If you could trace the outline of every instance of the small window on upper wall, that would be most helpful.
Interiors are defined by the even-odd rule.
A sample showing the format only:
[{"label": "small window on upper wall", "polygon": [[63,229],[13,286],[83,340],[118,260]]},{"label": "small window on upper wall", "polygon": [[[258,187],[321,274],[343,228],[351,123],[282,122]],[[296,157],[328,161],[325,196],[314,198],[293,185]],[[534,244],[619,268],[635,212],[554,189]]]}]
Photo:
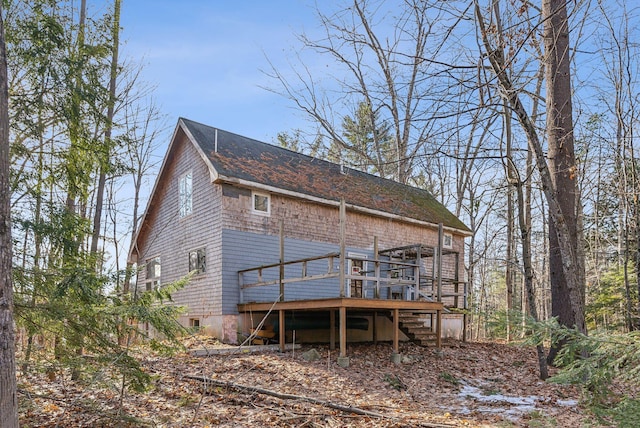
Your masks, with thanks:
[{"label": "small window on upper wall", "polygon": [[270,196],[267,194],[255,192],[252,192],[252,212],[257,214],[264,215],[270,215]]},{"label": "small window on upper wall", "polygon": [[204,248],[199,249],[195,250],[189,252],[189,272],[195,271],[197,275],[206,271],[206,252]]},{"label": "small window on upper wall", "polygon": [[452,234],[448,233],[444,233],[443,238],[443,248],[446,248],[451,249],[453,245],[453,239]]},{"label": "small window on upper wall", "polygon": [[190,170],[189,172],[181,176],[179,180],[179,211],[180,217],[184,217],[190,215],[192,212],[192,173]]}]

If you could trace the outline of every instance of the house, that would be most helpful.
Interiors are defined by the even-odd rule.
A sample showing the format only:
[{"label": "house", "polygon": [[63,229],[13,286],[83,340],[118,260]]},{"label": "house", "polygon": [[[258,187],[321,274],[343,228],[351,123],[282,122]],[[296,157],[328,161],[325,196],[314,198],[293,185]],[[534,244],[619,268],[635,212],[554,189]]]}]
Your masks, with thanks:
[{"label": "house", "polygon": [[346,340],[394,340],[412,338],[420,340],[421,331],[412,333],[409,327],[417,322],[434,334],[462,338],[465,317],[454,310],[466,306],[463,259],[465,238],[471,231],[428,192],[182,118],[178,121],[129,256],[138,266],[138,286],[150,289],[194,273],[188,285],[174,294],[174,302],[187,308],[180,321],[186,326],[198,328],[228,343],[237,343],[239,334],[246,334],[268,314],[265,325],[274,327],[284,340],[297,330],[297,340],[335,340],[335,326],[339,324],[341,351]]}]

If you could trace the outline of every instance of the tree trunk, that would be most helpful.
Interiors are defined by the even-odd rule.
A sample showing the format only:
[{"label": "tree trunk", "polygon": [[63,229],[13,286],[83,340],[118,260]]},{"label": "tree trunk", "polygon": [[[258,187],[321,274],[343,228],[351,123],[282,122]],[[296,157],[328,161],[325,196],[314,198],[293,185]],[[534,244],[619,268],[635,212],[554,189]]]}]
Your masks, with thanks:
[{"label": "tree trunk", "polygon": [[[584,304],[584,279],[583,264],[580,259],[582,240],[577,226],[580,209],[578,205],[577,170],[574,147],[569,40],[569,33],[566,0],[543,0],[544,37],[546,66],[545,70],[546,86],[548,162],[552,183],[552,190],[558,203],[557,207],[550,206],[549,238],[550,242],[550,279],[552,303],[552,316],[556,316],[561,324],[571,327],[575,327],[582,332],[586,331],[583,308]],[[554,360],[558,347],[554,344],[549,354],[549,363]],[[558,209],[565,223],[561,231],[557,220]],[[570,252],[565,251],[560,241],[565,239],[570,247]],[[567,273],[567,266],[571,266],[571,270]]]},{"label": "tree trunk", "polygon": [[[530,315],[534,321],[538,321],[538,313],[535,301],[534,282],[534,274],[532,264],[530,226],[527,221],[526,214],[525,200],[522,181],[519,178],[516,185],[518,205],[518,218],[522,241],[522,257],[523,257],[525,289],[527,294],[526,299]],[[536,347],[539,366],[539,376],[542,381],[548,378],[548,372],[546,359],[544,349],[542,344],[538,344]],[[523,301],[523,313],[524,311],[524,299]]]},{"label": "tree trunk", "polygon": [[0,4],[0,425],[4,428],[11,428],[18,427],[18,412],[15,364],[15,337],[13,317],[12,249],[10,211],[10,193],[9,176],[10,172],[9,149],[8,81],[7,62],[2,2]]},{"label": "tree trunk", "polygon": [[[516,265],[514,253],[515,248],[514,229],[515,224],[514,219],[514,206],[513,189],[511,185],[507,185],[507,211],[506,216],[507,226],[506,237],[507,235],[506,252],[506,268],[505,272],[506,298],[506,338],[507,342],[511,342],[513,338],[512,326],[513,322],[512,317],[514,305],[514,294],[515,272]],[[504,114],[505,137],[506,147],[506,158],[507,162],[506,169],[507,182],[512,183],[515,179],[512,172],[513,168],[508,165],[512,162],[512,144],[511,121],[511,112],[505,99]]]},{"label": "tree trunk", "polygon": [[112,145],[111,140],[116,99],[116,80],[118,73],[119,34],[120,26],[120,18],[121,0],[114,0],[114,12],[112,28],[112,56],[110,68],[109,95],[103,151],[100,156],[100,170],[96,197],[91,246],[91,254],[96,255],[100,236],[101,221],[104,202],[104,196],[106,184],[106,172],[108,168]]}]

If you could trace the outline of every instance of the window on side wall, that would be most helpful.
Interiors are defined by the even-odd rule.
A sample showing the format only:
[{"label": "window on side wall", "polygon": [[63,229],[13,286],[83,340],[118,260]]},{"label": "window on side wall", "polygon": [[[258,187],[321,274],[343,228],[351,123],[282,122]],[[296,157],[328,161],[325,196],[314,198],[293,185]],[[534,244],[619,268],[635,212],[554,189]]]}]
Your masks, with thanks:
[{"label": "window on side wall", "polygon": [[252,212],[256,214],[262,215],[266,215],[266,216],[270,215],[270,197],[267,193],[252,192]]},{"label": "window on side wall", "polygon": [[451,249],[453,246],[453,239],[452,234],[448,233],[444,233],[443,236],[443,248]]},{"label": "window on side wall", "polygon": [[150,291],[153,289],[157,289],[160,285],[161,270],[160,257],[154,257],[146,261],[146,278],[145,285],[146,291]]},{"label": "window on side wall", "polygon": [[179,180],[179,213],[181,218],[190,215],[192,212],[192,173],[191,171],[181,176]]},{"label": "window on side wall", "polygon": [[197,332],[199,331],[201,326],[200,323],[200,319],[196,318],[190,318],[189,321],[189,326],[193,331]]},{"label": "window on side wall", "polygon": [[195,271],[196,274],[204,273],[206,270],[206,252],[204,247],[199,249],[195,250],[189,252],[189,272]]}]

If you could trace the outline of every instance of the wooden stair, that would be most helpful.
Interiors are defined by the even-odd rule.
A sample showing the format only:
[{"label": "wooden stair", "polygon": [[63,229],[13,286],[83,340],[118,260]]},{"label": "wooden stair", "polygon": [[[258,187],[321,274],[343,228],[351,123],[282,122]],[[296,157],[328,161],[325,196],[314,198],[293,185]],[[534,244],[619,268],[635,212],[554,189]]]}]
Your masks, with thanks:
[{"label": "wooden stair", "polygon": [[[436,344],[437,334],[435,330],[436,315],[434,312],[422,311],[399,311],[399,329],[413,342],[421,346],[432,346]],[[387,315],[392,321],[392,314]]]}]

